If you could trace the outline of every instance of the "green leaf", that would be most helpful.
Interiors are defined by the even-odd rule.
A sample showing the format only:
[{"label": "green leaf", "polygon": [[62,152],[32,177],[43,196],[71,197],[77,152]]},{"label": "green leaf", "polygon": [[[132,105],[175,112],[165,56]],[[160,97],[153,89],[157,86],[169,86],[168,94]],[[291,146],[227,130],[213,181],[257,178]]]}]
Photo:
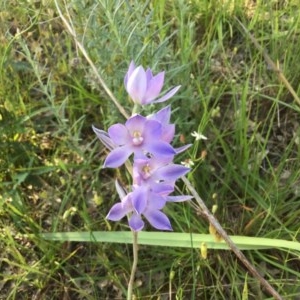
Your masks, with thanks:
[{"label": "green leaf", "polygon": [[[139,232],[138,237],[138,244],[143,245],[173,247],[200,248],[202,243],[206,243],[208,249],[229,249],[228,245],[223,241],[219,242],[215,241],[213,236],[209,234],[199,234],[160,232]],[[46,233],[41,233],[39,236],[47,240],[60,241],[95,242],[118,243],[123,243],[132,244],[132,232],[127,231],[115,232],[107,232],[97,231],[95,232],[68,232]],[[257,237],[235,236],[230,236],[231,239],[240,250],[251,250],[275,248],[291,249],[300,251],[300,243],[298,242],[275,239]]]}]

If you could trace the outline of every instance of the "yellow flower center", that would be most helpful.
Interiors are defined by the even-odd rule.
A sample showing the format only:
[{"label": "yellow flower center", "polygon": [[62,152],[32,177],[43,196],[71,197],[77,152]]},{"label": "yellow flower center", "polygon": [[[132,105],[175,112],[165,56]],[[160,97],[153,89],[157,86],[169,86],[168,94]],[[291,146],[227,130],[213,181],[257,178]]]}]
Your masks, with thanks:
[{"label": "yellow flower center", "polygon": [[147,165],[143,166],[142,170],[144,179],[146,179],[150,177],[151,175],[151,169],[149,165],[150,164],[145,164]]}]

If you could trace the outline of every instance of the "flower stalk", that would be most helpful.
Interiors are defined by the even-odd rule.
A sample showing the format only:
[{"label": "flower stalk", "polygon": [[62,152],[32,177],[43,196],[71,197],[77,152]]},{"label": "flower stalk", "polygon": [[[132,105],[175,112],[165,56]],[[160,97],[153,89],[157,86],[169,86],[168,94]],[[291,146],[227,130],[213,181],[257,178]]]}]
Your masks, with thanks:
[{"label": "flower stalk", "polygon": [[128,285],[127,296],[127,300],[132,300],[133,298],[133,289],[135,276],[137,268],[138,260],[138,232],[132,230],[133,236],[133,260],[130,278]]}]

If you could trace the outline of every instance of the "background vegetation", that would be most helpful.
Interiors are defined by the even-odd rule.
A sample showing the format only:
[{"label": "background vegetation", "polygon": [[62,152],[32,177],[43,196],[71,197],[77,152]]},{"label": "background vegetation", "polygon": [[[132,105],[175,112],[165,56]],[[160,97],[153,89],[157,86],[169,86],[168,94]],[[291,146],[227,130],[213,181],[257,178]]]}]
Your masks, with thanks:
[{"label": "background vegetation", "polygon": [[[171,101],[173,112],[172,121],[176,123],[177,133],[175,144],[194,143],[192,149],[178,158],[178,163],[189,158],[196,162],[189,178],[208,206],[219,205],[216,215],[228,234],[299,240],[300,204],[300,152],[299,105],[236,20],[241,22],[280,68],[298,95],[300,91],[299,82],[300,14],[298,1],[253,0],[161,0],[145,1],[73,0],[59,3],[100,73],[123,107],[130,110],[131,106],[123,86],[123,78],[132,59],[138,64],[151,67],[156,72],[166,70],[166,87],[182,84],[180,91]],[[106,152],[91,130],[91,125],[106,129],[113,123],[124,120],[97,81],[90,67],[81,55],[59,17],[53,1],[5,0],[0,3],[0,248],[0,299],[121,299],[125,297],[131,265],[131,245],[64,242],[60,243],[29,237],[29,233],[65,231],[128,230],[126,222],[115,223],[104,220],[108,210],[118,198],[114,186],[115,176],[127,181],[125,173],[101,169]],[[262,299],[269,298],[230,251],[210,250],[207,259],[202,258],[199,251],[175,248],[141,246],[135,293],[139,299],[167,299],[171,293],[173,299]],[[299,253],[275,250],[249,251],[244,253],[285,299],[300,299],[300,270]],[[167,206],[167,211],[176,232],[208,233],[208,224],[187,203]],[[202,132],[208,141],[193,142],[192,131]]]}]

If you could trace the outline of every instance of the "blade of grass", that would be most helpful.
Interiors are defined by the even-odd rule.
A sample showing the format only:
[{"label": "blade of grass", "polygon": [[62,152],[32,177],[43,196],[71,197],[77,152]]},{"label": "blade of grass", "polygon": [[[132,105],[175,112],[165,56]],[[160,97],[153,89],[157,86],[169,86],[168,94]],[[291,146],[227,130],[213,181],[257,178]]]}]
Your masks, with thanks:
[{"label": "blade of grass", "polygon": [[[158,232],[139,232],[138,242],[141,245],[175,247],[194,248],[199,249],[202,243],[206,244],[208,249],[217,249],[230,250],[230,248],[225,241],[216,241],[211,234],[200,234],[180,233]],[[67,232],[43,233],[38,236],[48,240],[65,242],[65,241],[88,242],[97,242],[120,243],[132,244],[132,233],[128,231],[109,232],[101,231],[96,231],[94,232]],[[300,243],[296,242],[277,239],[255,237],[237,236],[230,236],[231,239],[240,250],[245,250],[272,249],[276,248],[281,249],[296,250],[300,251]]]}]

